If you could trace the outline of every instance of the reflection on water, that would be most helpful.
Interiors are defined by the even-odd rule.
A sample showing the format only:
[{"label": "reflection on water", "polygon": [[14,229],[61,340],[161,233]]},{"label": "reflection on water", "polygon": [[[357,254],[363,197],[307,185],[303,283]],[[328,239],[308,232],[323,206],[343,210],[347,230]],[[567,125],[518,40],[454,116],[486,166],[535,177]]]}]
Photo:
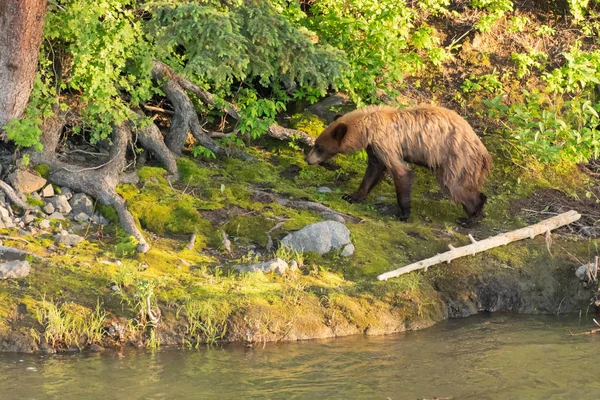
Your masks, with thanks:
[{"label": "reflection on water", "polygon": [[8,354],[0,355],[0,399],[145,399],[149,398],[184,399],[310,398],[315,399],[412,399],[437,396],[451,396],[461,399],[546,399],[555,398],[576,399],[599,398],[600,384],[597,379],[597,358],[600,348],[600,336],[568,336],[568,329],[582,331],[589,328],[591,324],[571,317],[501,315],[497,314],[444,322],[426,330],[384,337],[357,337],[333,340],[274,344],[252,349],[236,346],[198,351],[166,349],[153,353],[144,351],[82,355],[30,356]]}]

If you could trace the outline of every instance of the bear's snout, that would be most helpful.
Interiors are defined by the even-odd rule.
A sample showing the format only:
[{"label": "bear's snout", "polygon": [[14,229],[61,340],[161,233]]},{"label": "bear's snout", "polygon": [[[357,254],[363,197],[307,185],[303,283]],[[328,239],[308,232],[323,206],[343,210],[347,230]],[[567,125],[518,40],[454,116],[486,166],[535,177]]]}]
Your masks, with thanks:
[{"label": "bear's snout", "polygon": [[311,149],[305,158],[306,163],[310,165],[318,164],[320,160],[319,161],[319,157],[316,156],[315,153],[314,149]]}]

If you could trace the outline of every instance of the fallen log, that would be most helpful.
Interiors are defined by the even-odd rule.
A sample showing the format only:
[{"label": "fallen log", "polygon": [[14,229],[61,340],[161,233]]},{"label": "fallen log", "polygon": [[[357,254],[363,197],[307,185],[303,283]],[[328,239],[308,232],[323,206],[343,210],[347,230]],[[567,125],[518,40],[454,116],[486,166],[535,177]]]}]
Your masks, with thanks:
[{"label": "fallen log", "polygon": [[471,244],[464,246],[455,248],[449,244],[450,251],[435,256],[403,267],[392,271],[387,272],[378,276],[378,280],[386,280],[415,270],[422,269],[426,270],[430,266],[445,262],[449,263],[453,260],[468,255],[473,255],[480,252],[526,238],[533,238],[540,234],[546,234],[552,230],[571,223],[581,218],[580,214],[573,210],[567,212],[545,220],[533,225],[523,228],[497,235],[481,241],[477,241],[470,235]]}]

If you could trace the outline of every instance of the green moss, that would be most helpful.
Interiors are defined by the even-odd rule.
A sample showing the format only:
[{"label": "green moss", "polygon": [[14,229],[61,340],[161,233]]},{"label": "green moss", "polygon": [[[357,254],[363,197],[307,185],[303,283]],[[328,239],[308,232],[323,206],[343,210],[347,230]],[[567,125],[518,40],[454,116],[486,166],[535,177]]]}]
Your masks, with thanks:
[{"label": "green moss", "polygon": [[162,168],[157,167],[143,166],[137,170],[138,177],[139,177],[141,182],[144,183],[147,181],[154,181],[158,183],[164,184],[168,183],[164,177],[168,172]]},{"label": "green moss", "polygon": [[118,257],[125,257],[135,255],[137,246],[139,243],[136,238],[130,235],[123,235],[119,242],[115,245],[115,255]]},{"label": "green moss", "polygon": [[294,129],[302,130],[307,133],[311,136],[317,138],[322,132],[326,126],[324,122],[317,116],[313,114],[308,112],[293,115],[290,120],[290,126]]},{"label": "green moss", "polygon": [[41,176],[45,178],[47,178],[48,175],[51,171],[51,167],[45,164],[37,164],[33,169]]},{"label": "green moss", "polygon": [[45,206],[45,203],[41,200],[30,197],[27,197],[27,204],[34,207],[40,207],[40,208]]},{"label": "green moss", "polygon": [[194,187],[202,187],[207,185],[211,177],[217,173],[213,169],[205,168],[201,168],[193,161],[189,159],[185,158],[178,158],[177,163],[181,182],[187,186]]},{"label": "green moss", "polygon": [[159,184],[148,181],[141,192],[134,194],[132,190],[127,190],[128,208],[136,218],[138,218],[143,228],[159,234],[169,233],[178,234],[189,234],[199,230],[207,229],[210,224],[205,220],[201,216],[197,210],[198,201],[191,196],[174,191],[171,187],[163,184]]},{"label": "green moss", "polygon": [[111,206],[102,204],[98,202],[97,201],[95,206],[97,211],[108,220],[113,223],[115,224],[119,223],[119,219],[117,211]]}]

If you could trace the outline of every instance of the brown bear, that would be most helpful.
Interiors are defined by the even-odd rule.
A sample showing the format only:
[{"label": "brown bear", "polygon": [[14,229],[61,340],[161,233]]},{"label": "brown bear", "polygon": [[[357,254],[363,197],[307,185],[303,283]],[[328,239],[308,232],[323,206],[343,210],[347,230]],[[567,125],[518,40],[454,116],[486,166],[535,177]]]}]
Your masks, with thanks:
[{"label": "brown bear", "polygon": [[339,153],[350,153],[365,149],[368,156],[368,166],[360,187],[354,194],[343,196],[348,202],[359,202],[364,200],[375,185],[380,182],[386,169],[391,173],[395,184],[400,219],[404,221],[410,217],[410,195],[414,174],[406,162],[430,168],[437,172],[440,186],[449,192],[452,199],[461,203],[470,220],[480,218],[487,198],[480,190],[492,165],[492,160],[487,150],[467,121],[451,110],[437,106],[422,106],[404,109],[377,105],[365,107],[337,117],[319,136],[306,158],[307,164],[316,164],[327,160]]}]

